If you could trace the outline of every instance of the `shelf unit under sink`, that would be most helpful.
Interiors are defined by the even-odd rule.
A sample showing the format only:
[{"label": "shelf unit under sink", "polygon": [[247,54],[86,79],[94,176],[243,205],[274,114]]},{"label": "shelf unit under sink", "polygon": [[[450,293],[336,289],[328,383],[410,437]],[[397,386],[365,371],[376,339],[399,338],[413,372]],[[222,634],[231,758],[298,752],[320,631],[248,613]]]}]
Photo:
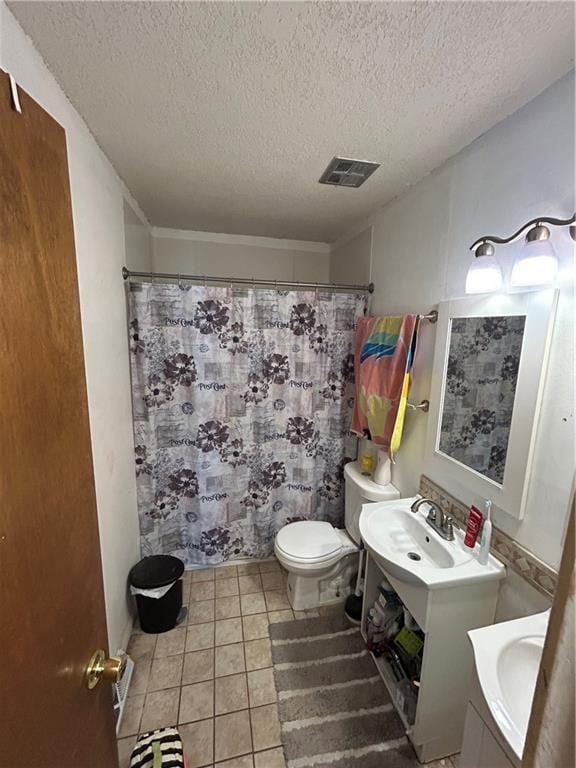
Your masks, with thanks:
[{"label": "shelf unit under sink", "polygon": [[429,590],[423,585],[398,581],[385,570],[385,564],[372,553],[367,552],[361,630],[365,641],[367,614],[379,595],[378,586],[384,576],[393,587],[401,601],[418,623],[425,635],[420,682],[414,722],[409,721],[398,694],[398,686],[392,669],[386,657],[371,655],[420,761],[427,762],[445,757],[460,751],[462,740],[469,685],[473,671],[473,658],[472,649],[466,634],[468,630],[493,623],[499,586],[499,581],[487,581],[444,589]]}]

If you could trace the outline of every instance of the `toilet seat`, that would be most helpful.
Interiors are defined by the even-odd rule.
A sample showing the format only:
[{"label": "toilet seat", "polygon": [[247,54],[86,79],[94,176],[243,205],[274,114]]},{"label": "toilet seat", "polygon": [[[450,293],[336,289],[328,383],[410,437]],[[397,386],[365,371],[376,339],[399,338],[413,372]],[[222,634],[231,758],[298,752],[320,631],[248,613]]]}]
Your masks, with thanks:
[{"label": "toilet seat", "polygon": [[284,526],[276,536],[275,548],[278,559],[285,561],[299,569],[308,569],[327,568],[341,559],[343,555],[356,550],[355,546],[345,533],[336,529],[329,522],[311,521],[299,521]]}]

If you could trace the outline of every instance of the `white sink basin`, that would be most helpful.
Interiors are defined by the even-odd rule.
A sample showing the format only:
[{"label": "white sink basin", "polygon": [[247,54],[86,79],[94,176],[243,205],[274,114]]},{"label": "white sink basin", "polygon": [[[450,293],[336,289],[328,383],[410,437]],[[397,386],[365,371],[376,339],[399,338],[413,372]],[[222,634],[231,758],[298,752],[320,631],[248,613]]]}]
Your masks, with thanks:
[{"label": "white sink basin", "polygon": [[549,611],[471,631],[468,634],[473,645],[476,668],[481,689],[487,705],[500,731],[519,759],[522,755],[549,616]]},{"label": "white sink basin", "polygon": [[478,564],[478,546],[474,552],[463,545],[463,532],[454,528],[455,541],[446,541],[426,522],[429,507],[425,504],[415,513],[411,511],[411,505],[417,497],[363,505],[359,523],[361,536],[366,546],[387,571],[400,581],[422,584],[431,589],[455,586],[478,581],[501,579],[505,574],[505,567],[491,555],[486,566]]}]

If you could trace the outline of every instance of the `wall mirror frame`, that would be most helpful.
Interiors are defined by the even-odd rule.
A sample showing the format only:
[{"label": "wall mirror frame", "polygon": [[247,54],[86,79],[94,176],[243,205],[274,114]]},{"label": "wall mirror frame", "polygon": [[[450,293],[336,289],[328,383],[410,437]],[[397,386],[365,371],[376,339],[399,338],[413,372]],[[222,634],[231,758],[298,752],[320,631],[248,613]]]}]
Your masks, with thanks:
[{"label": "wall mirror frame", "polygon": [[[431,404],[426,438],[424,473],[466,504],[480,504],[489,497],[496,507],[517,519],[523,518],[528,492],[533,451],[559,292],[552,289],[532,292],[470,297],[440,303],[430,399]],[[500,466],[484,464],[482,451],[490,450],[490,440],[499,440]],[[480,354],[473,342],[479,328],[483,338]],[[512,382],[499,380],[503,371],[512,370]],[[500,431],[496,437],[485,437],[495,424]],[[464,441],[450,439],[457,429],[464,435]],[[459,391],[459,381],[455,379],[455,370],[464,385],[465,397]],[[491,322],[485,326],[482,318],[490,318]],[[455,401],[454,392],[461,396]]]}]

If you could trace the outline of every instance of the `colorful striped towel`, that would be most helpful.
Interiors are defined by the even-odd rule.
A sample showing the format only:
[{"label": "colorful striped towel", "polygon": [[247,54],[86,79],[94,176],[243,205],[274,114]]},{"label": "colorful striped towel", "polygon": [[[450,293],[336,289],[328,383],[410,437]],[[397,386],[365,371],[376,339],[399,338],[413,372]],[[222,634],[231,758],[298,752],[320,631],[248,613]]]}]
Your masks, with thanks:
[{"label": "colorful striped towel", "polygon": [[355,365],[356,397],[351,429],[358,434],[368,435],[371,440],[388,451],[392,458],[398,450],[401,441],[407,398],[410,385],[410,373],[416,345],[418,315],[409,314],[404,316],[376,317],[361,317],[357,325],[355,343]]}]

